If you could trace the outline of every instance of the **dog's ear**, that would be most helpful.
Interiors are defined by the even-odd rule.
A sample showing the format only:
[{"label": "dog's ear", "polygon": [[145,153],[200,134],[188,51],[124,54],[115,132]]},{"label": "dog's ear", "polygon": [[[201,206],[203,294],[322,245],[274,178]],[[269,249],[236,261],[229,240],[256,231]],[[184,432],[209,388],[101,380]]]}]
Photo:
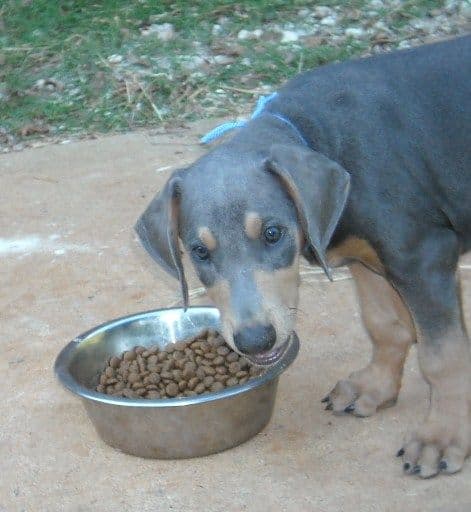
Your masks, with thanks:
[{"label": "dog's ear", "polygon": [[347,171],[339,165],[325,156],[301,145],[272,145],[270,157],[267,162],[267,169],[278,177],[296,207],[299,222],[306,241],[303,254],[310,260],[313,252],[329,278],[333,279],[326,260],[326,250],[346,203],[349,189],[350,177]]},{"label": "dog's ear", "polygon": [[183,268],[179,243],[179,229],[181,184],[183,179],[176,173],[167,183],[162,191],[158,193],[138,220],[135,226],[135,230],[143,246],[155,261],[160,265],[171,275],[179,280],[181,284],[183,298],[185,309],[188,305],[188,289]]}]

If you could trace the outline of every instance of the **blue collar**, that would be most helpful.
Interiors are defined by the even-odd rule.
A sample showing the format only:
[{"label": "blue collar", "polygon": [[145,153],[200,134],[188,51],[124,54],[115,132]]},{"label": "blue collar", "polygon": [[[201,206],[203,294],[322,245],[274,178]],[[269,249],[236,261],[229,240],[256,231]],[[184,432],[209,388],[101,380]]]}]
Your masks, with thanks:
[{"label": "blue collar", "polygon": [[280,114],[273,112],[265,112],[266,114],[271,115],[276,118],[283,122],[291,128],[305,146],[309,146],[306,140],[299,130],[289,119],[285,117]]},{"label": "blue collar", "polygon": [[[308,146],[308,143],[296,126],[288,119],[282,115],[278,113],[267,111],[265,111],[265,106],[279,95],[276,92],[268,96],[261,96],[258,100],[256,107],[251,117],[252,120],[262,114],[270,115],[280,120],[292,129],[305,146]],[[248,120],[242,120],[240,121],[234,121],[223,123],[212,130],[200,139],[201,143],[208,144],[217,139],[227,132],[234,129],[241,128],[247,125]]]}]

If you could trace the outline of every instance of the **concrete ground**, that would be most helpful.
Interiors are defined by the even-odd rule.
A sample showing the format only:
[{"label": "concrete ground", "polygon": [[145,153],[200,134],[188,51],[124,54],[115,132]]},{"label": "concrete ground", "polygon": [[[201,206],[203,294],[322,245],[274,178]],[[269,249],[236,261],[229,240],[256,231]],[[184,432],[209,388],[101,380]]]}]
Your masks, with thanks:
[{"label": "concrete ground", "polygon": [[[470,461],[459,475],[423,481],[402,475],[401,464],[394,456],[406,431],[420,421],[427,408],[427,388],[418,371],[414,349],[409,359],[398,405],[370,418],[338,417],[324,411],[319,399],[340,379],[367,362],[370,345],[359,321],[359,313],[348,274],[340,271],[337,282],[328,283],[317,273],[303,278],[298,332],[302,341],[301,355],[281,379],[275,412],[270,425],[252,440],[232,450],[206,458],[174,461],[143,460],[117,452],[99,440],[79,400],[58,385],[51,369],[58,351],[72,338],[91,327],[115,317],[172,304],[178,299],[178,285],[151,264],[136,243],[131,229],[138,215],[167,177],[170,168],[188,163],[204,151],[197,143],[197,135],[204,132],[209,123],[173,134],[150,137],[139,133],[63,145],[56,145],[0,156],[0,202],[1,314],[0,363],[3,374],[0,441],[0,511],[200,511],[217,512],[264,511],[432,511],[463,512],[471,510]],[[470,326],[471,271],[464,270],[467,321]],[[198,297],[193,303],[206,303],[205,297]]]}]

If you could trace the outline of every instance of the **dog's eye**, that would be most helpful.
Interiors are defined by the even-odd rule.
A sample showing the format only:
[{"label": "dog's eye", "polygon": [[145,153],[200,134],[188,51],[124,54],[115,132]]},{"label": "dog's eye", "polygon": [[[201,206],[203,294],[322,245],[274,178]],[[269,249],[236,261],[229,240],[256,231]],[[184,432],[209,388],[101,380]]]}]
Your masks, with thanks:
[{"label": "dog's eye", "polygon": [[193,247],[192,251],[196,258],[202,260],[207,260],[209,257],[209,252],[207,248],[205,246],[201,245],[196,245],[198,246]]},{"label": "dog's eye", "polygon": [[270,226],[265,229],[264,233],[264,237],[267,243],[272,244],[274,244],[279,241],[282,235],[282,229],[277,226]]}]

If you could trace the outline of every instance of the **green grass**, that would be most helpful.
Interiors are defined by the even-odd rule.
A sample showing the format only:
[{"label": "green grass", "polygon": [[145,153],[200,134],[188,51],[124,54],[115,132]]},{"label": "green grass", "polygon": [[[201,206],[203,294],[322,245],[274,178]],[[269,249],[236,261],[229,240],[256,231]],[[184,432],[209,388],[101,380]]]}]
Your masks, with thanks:
[{"label": "green grass", "polygon": [[444,7],[445,1],[443,0],[406,0],[401,2],[401,6],[393,12],[391,16],[395,24],[401,26],[412,18],[418,18],[423,17],[434,9]]},{"label": "green grass", "polygon": [[[270,41],[237,41],[238,30],[259,28],[267,23],[299,22],[298,9],[320,5],[341,5],[344,10],[361,9],[366,0],[337,1],[275,0],[218,0],[162,0],[158,1],[132,0],[4,0],[0,5],[0,78],[0,127],[17,135],[26,124],[41,123],[51,126],[51,133],[84,133],[117,131],[152,126],[178,124],[198,117],[219,115],[234,112],[241,105],[251,104],[264,87],[279,84],[303,69],[361,54],[368,48],[367,42],[348,41],[340,45],[323,42],[312,48],[284,45]],[[238,44],[240,50],[231,66],[213,65],[191,71],[185,67],[182,55],[194,56],[203,51],[209,53],[212,45],[228,41]],[[392,13],[394,23],[399,25],[410,16],[422,16],[431,9],[442,5],[443,1],[405,1],[402,8]],[[143,37],[139,27],[148,22],[173,24],[178,34],[175,40],[165,44],[154,37]],[[227,16],[224,37],[213,36],[211,30],[221,16]],[[42,79],[55,81],[60,87],[54,90],[38,89],[35,85]],[[125,65],[112,65],[107,59],[114,54],[122,55]],[[227,95],[216,94],[222,88]]]}]

